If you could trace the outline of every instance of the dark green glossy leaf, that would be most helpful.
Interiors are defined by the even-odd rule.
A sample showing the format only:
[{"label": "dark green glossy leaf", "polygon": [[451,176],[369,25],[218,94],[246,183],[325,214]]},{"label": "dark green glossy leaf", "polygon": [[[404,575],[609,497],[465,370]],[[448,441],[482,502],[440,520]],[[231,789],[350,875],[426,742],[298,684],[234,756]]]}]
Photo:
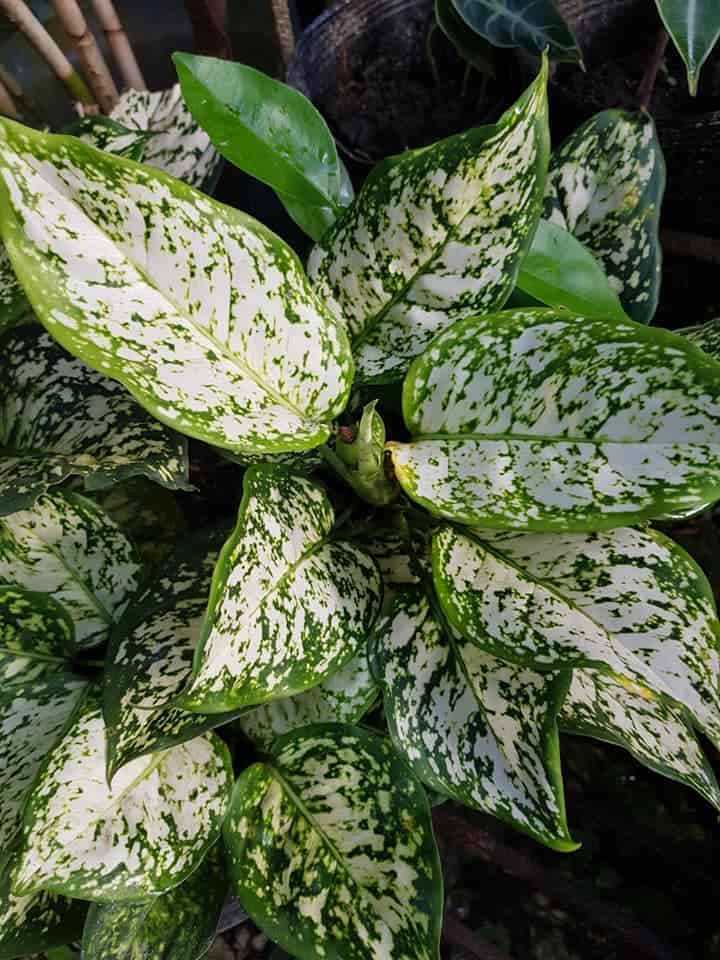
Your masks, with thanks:
[{"label": "dark green glossy leaf", "polygon": [[720,35],[720,5],[714,0],[656,0],[657,7],[665,25],[687,67],[688,83],[691,95],[696,95],[701,68],[712,51]]},{"label": "dark green glossy leaf", "polygon": [[454,7],[466,23],[495,46],[502,47],[521,47],[531,52],[540,53],[547,49],[552,59],[576,63],[582,61],[582,54],[570,29],[557,9],[554,0],[452,0]]},{"label": "dark green glossy leaf", "polygon": [[460,54],[467,62],[471,64],[482,74],[495,75],[493,46],[470,27],[453,6],[453,0],[435,0],[435,15],[438,25]]}]

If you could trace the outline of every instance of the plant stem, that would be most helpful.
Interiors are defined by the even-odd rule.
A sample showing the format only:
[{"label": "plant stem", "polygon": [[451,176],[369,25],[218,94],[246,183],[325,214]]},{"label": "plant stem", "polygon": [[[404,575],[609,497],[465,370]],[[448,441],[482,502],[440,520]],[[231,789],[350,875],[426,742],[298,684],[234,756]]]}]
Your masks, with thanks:
[{"label": "plant stem", "polygon": [[658,72],[667,48],[669,37],[665,28],[661,25],[658,32],[656,41],[652,49],[651,57],[637,90],[638,109],[647,110],[654,90]]},{"label": "plant stem", "polygon": [[92,0],[95,12],[106,36],[108,44],[120,71],[126,86],[136,90],[146,90],[147,86],[127,35],[120,20],[112,0]]},{"label": "plant stem", "polygon": [[74,99],[89,107],[96,107],[95,100],[80,74],[76,71],[63,52],[41,23],[22,0],[0,0],[0,8],[15,27],[24,35],[68,89]]},{"label": "plant stem", "polygon": [[720,264],[720,239],[680,231],[664,230],[661,233],[661,242],[665,252],[715,264]]},{"label": "plant stem", "polygon": [[95,38],[89,29],[83,13],[76,0],[52,0],[54,8],[63,27],[76,48],[81,62],[103,113],[109,114],[119,97],[117,88]]},{"label": "plant stem", "polygon": [[295,36],[292,18],[289,4],[289,0],[270,0],[275,27],[276,36],[278,40],[283,62],[286,68],[293,56],[295,45]]},{"label": "plant stem", "polygon": [[10,91],[0,77],[0,113],[13,119],[19,119],[20,115],[12,95]]},{"label": "plant stem", "polygon": [[230,40],[227,30],[227,0],[185,0],[185,7],[193,29],[195,52],[223,59],[231,59],[232,53]]}]

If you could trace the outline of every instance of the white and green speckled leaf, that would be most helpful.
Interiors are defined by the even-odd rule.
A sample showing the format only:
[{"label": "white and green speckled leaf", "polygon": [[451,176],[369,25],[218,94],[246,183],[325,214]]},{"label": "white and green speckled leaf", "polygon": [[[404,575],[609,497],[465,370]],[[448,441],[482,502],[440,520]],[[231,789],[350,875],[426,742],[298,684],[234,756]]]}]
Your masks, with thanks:
[{"label": "white and green speckled leaf", "polygon": [[121,615],[138,584],[140,568],[134,549],[120,528],[92,502],[75,494],[49,494],[40,498],[31,509],[16,512],[0,519],[0,584],[15,585],[37,593],[49,594],[63,606],[74,623],[76,645],[82,649],[106,640],[112,622]]},{"label": "white and green speckled leaf", "polygon": [[295,254],[277,237],[249,216],[216,202],[166,174],[95,149],[74,138],[41,133],[0,120],[0,229],[13,265],[40,320],[66,349],[122,384],[156,418],[183,433],[236,452],[259,453],[311,449],[330,436],[332,419],[343,410],[354,371],[346,332],[313,293]]},{"label": "white and green speckled leaf", "polygon": [[143,161],[193,186],[208,190],[212,185],[222,159],[212,145],[208,134],[197,124],[184,102],[179,83],[170,88],[162,91],[140,91],[129,89],[123,93],[110,114],[111,119],[129,129],[149,134],[144,144]]},{"label": "white and green speckled leaf", "polygon": [[703,323],[678,329],[676,332],[683,335],[700,348],[714,358],[720,360],[720,317],[717,317]]},{"label": "white and green speckled leaf", "polygon": [[31,506],[38,496],[73,475],[82,476],[86,490],[102,489],[133,476],[144,476],[166,487],[188,489],[187,441],[151,417],[117,382],[98,373],[64,351],[43,328],[34,325],[9,332],[0,342],[0,515]]},{"label": "white and green speckled leaf", "polygon": [[397,595],[390,611],[379,621],[371,641],[371,664],[383,690],[386,715],[393,742],[425,784],[441,794],[494,815],[555,849],[570,850],[576,847],[569,834],[565,815],[556,718],[567,689],[568,677],[558,673],[545,675],[501,661],[451,632],[434,611],[424,591],[407,588]]},{"label": "white and green speckled leaf", "polygon": [[251,467],[245,474],[242,500],[235,529],[222,550],[214,576],[205,624],[195,657],[192,680],[179,702],[185,707],[205,713],[232,710],[303,692],[338,670],[358,652],[379,610],[383,592],[376,563],[352,543],[332,539],[334,513],[328,497],[316,483],[276,467]]},{"label": "white and green speckled leaf", "polygon": [[32,784],[47,754],[60,738],[88,683],[81,678],[68,674],[60,674],[0,691],[0,863],[2,863],[21,825],[24,806]]},{"label": "white and green speckled leaf", "polygon": [[23,684],[50,674],[68,670],[75,646],[75,634],[73,622],[63,606],[49,594],[32,592],[13,585],[0,585],[0,689],[7,690],[10,685]]},{"label": "white and green speckled leaf", "polygon": [[221,848],[217,845],[210,852],[201,866],[183,883],[166,894],[141,903],[92,904],[88,912],[82,939],[82,960],[198,960],[205,955],[213,939],[227,891],[227,884]]},{"label": "white and green speckled leaf", "polygon": [[658,232],[665,177],[664,159],[651,116],[646,112],[631,113],[609,110],[597,114],[579,128],[552,154],[546,192],[546,216],[569,231],[588,248],[601,263],[627,314],[636,321],[647,323],[652,320],[659,297],[662,258]]},{"label": "white and green speckled leaf", "polygon": [[720,809],[720,789],[711,766],[704,754],[683,711],[668,703],[651,699],[597,670],[574,670],[569,692],[559,717],[561,731],[591,737],[626,748],[642,763],[659,774],[681,782],[695,790],[716,808]]},{"label": "white and green speckled leaf", "polygon": [[369,731],[340,724],[320,724],[278,739],[267,762],[253,765],[238,778],[224,832],[231,878],[240,902],[265,933],[299,960],[341,957],[346,960],[438,960],[442,905],[442,876],[433,834],[428,803],[421,785],[387,739]]},{"label": "white and green speckled leaf", "polygon": [[110,779],[122,766],[139,757],[184,742],[237,716],[237,712],[205,715],[180,709],[173,703],[190,678],[194,653],[202,627],[218,553],[226,537],[226,530],[195,535],[181,544],[133,598],[123,617],[112,629],[105,667],[103,684],[104,714],[107,730],[108,775]]},{"label": "white and green speckled leaf", "polygon": [[146,146],[150,133],[136,129],[131,129],[107,116],[84,116],[62,132],[74,136],[99,149],[138,161],[142,161]]},{"label": "white and green speckled leaf", "polygon": [[238,728],[261,749],[269,749],[276,737],[312,724],[330,722],[354,724],[359,722],[372,706],[378,696],[378,689],[370,671],[366,653],[363,651],[316,687],[291,697],[274,700],[252,710],[237,721]]},{"label": "white and green speckled leaf", "polygon": [[591,534],[551,534],[482,533],[467,535],[446,527],[433,538],[433,571],[439,598],[448,620],[465,638],[497,656],[539,671],[589,666],[625,680],[630,688],[649,698],[672,699],[684,705],[710,738],[720,747],[720,628],[711,589],[701,569],[682,548],[657,531],[626,528]]},{"label": "white and green speckled leaf", "polygon": [[720,497],[720,365],[680,336],[632,322],[592,320],[544,309],[520,309],[462,321],[440,336],[411,367],[403,387],[403,415],[414,442],[390,444],[397,478],[407,494],[436,515],[474,525],[543,531],[606,529],[674,513],[685,514]]},{"label": "white and green speckled leaf", "polygon": [[106,778],[105,728],[99,700],[88,695],[62,740],[50,753],[36,781],[25,810],[22,848],[12,885],[16,893],[29,894],[42,889],[87,900],[105,902],[147,898],[162,893],[179,884],[196,869],[219,834],[232,783],[232,770],[227,747],[213,734],[202,736],[149,758],[141,758],[121,769],[109,787]]},{"label": "white and green speckled leaf", "polygon": [[29,302],[15,274],[13,266],[1,240],[0,242],[0,334],[14,326],[31,311]]},{"label": "white and green speckled leaf", "polygon": [[363,382],[386,382],[401,379],[410,361],[424,350],[434,337],[458,319],[500,308],[512,291],[521,259],[528,248],[540,216],[549,152],[546,88],[547,64],[545,60],[539,77],[496,127],[481,127],[383,163],[370,176],[358,197],[311,252],[308,269],[316,290],[346,324],[352,340],[358,376]]}]

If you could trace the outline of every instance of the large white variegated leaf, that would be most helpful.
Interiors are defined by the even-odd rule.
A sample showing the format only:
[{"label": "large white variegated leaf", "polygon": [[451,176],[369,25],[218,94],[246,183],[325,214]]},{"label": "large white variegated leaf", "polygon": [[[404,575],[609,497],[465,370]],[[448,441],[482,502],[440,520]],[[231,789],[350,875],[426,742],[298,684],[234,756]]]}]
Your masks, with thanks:
[{"label": "large white variegated leaf", "polygon": [[108,777],[112,778],[122,766],[138,757],[184,742],[237,716],[238,711],[205,715],[180,709],[173,703],[191,677],[193,656],[202,627],[218,553],[225,539],[226,531],[213,531],[192,537],[174,552],[133,598],[125,614],[112,629],[103,678],[104,714],[107,730]]},{"label": "large white variegated leaf", "polygon": [[568,230],[589,249],[601,263],[627,314],[634,320],[647,323],[652,320],[659,298],[662,258],[658,232],[665,177],[664,159],[652,117],[645,110],[637,113],[609,110],[597,114],[580,127],[552,154],[546,192],[546,215],[554,222]]},{"label": "large white variegated leaf", "polygon": [[274,700],[253,709],[236,722],[239,727],[259,748],[269,749],[276,737],[312,724],[330,722],[354,724],[360,721],[377,699],[378,689],[370,671],[366,653],[363,651],[317,686],[291,697]]},{"label": "large white variegated leaf", "polygon": [[481,127],[386,162],[373,171],[356,200],[325,235],[310,255],[308,269],[317,291],[347,325],[352,340],[359,379],[366,382],[385,382],[401,379],[410,361],[424,350],[434,336],[460,318],[500,308],[512,290],[521,259],[528,248],[540,216],[549,152],[546,91],[547,65],[545,60],[538,79],[494,127]]},{"label": "large white variegated leaf", "polygon": [[47,675],[66,671],[75,649],[75,634],[73,622],[63,606],[49,594],[32,592],[13,585],[0,585],[0,690],[7,690],[10,685],[23,684]]},{"label": "large white variegated leaf", "polygon": [[187,441],[151,417],[117,382],[98,373],[64,351],[47,332],[35,325],[12,331],[0,341],[0,515],[29,507],[39,495],[73,475],[83,476],[86,490],[101,489],[139,474],[170,488],[188,489]]},{"label": "large white variegated leaf", "polygon": [[22,813],[28,793],[46,755],[55,744],[65,728],[87,685],[83,679],[66,673],[26,683],[0,691],[0,864],[21,825]]},{"label": "large white variegated leaf", "polygon": [[435,536],[433,544],[433,571],[440,602],[449,621],[469,641],[502,658],[534,669],[548,670],[587,665],[626,680],[631,689],[649,698],[671,698],[685,706],[715,743],[720,747],[720,627],[710,586],[700,568],[683,549],[657,531],[625,528],[600,533],[547,535],[482,532],[468,536],[446,526]]},{"label": "large white variegated leaf", "polygon": [[183,883],[166,894],[140,903],[92,904],[87,914],[82,941],[82,960],[198,960],[205,957],[213,939],[227,891],[227,884],[222,852],[217,844],[210,852],[201,866]]},{"label": "large white variegated leaf", "polygon": [[520,309],[462,321],[440,336],[412,366],[403,387],[403,413],[414,442],[390,444],[397,477],[405,492],[436,515],[479,526],[547,531],[606,529],[673,513],[687,513],[720,497],[720,365],[678,335],[631,322],[592,320],[544,309]]},{"label": "large white variegated leaf", "polygon": [[105,728],[98,699],[88,696],[61,741],[52,749],[34,785],[25,811],[22,848],[12,887],[19,894],[30,894],[42,889],[100,903],[153,897],[177,885],[197,868],[218,836],[226,810],[233,779],[228,748],[213,734],[202,736],[150,758],[141,758],[121,769],[109,787],[106,778]]},{"label": "large white variegated leaf", "polygon": [[316,483],[276,467],[251,467],[245,474],[242,500],[236,528],[222,550],[214,576],[206,621],[196,653],[192,679],[180,702],[184,707],[206,713],[226,711],[296,694],[315,686],[346,663],[358,652],[379,610],[383,592],[376,563],[353,544],[331,539],[335,515],[328,497]]},{"label": "large white variegated leaf", "polygon": [[145,131],[129,128],[107,116],[98,115],[83,117],[69,127],[64,129],[63,133],[75,136],[98,149],[138,161],[142,161],[150,134]]},{"label": "large white variegated leaf", "polygon": [[595,738],[624,747],[649,768],[665,776],[686,784],[720,810],[720,789],[711,766],[704,754],[683,711],[671,704],[644,696],[632,687],[598,671],[582,669],[574,671],[568,695],[558,719],[562,731]]},{"label": "large white variegated leaf", "polygon": [[431,825],[429,805],[420,784],[386,739],[369,731],[340,724],[323,724],[306,728],[277,740],[268,761],[251,766],[238,778],[224,832],[232,881],[241,904],[266,934],[300,960],[315,960],[319,957],[342,957],[348,960],[438,960],[442,904],[442,876]]},{"label": "large white variegated leaf", "polygon": [[32,509],[19,511],[0,519],[0,584],[15,585],[37,593],[49,594],[63,606],[74,622],[75,642],[78,647],[88,647],[106,640],[111,623],[121,615],[138,584],[140,568],[134,549],[125,535],[110,518],[92,502],[75,494],[49,494],[39,498]]},{"label": "large white variegated leaf", "polygon": [[312,291],[296,256],[279,238],[247,215],[218,203],[164,173],[97,150],[73,138],[40,133],[7,121],[0,121],[0,230],[16,272],[40,320],[63,346],[101,372],[120,381],[155,417],[182,432],[227,449],[249,453],[312,449],[329,438],[331,420],[343,409],[352,379],[353,366],[346,333]]},{"label": "large white variegated leaf", "polygon": [[559,673],[545,675],[501,661],[449,631],[435,613],[425,592],[408,588],[397,594],[390,612],[379,621],[371,641],[371,664],[383,690],[388,725],[395,745],[424,783],[443,795],[496,816],[555,849],[570,850],[576,847],[569,834],[565,815],[556,718],[567,689],[568,678]]},{"label": "large white variegated leaf", "polygon": [[195,187],[209,189],[215,178],[221,158],[210,142],[208,134],[197,124],[184,102],[179,83],[168,89],[160,91],[140,91],[129,89],[123,93],[110,114],[111,119],[131,130],[142,131],[148,135],[144,144],[143,161]]}]

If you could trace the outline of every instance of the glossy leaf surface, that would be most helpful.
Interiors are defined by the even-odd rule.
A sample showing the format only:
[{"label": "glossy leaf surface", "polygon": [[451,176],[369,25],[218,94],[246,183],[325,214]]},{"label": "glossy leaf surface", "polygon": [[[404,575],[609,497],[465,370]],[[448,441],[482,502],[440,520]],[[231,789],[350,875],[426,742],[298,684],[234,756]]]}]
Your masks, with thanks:
[{"label": "glossy leaf surface", "polygon": [[690,92],[694,96],[697,92],[700,70],[720,37],[720,8],[714,0],[656,0],[657,8],[666,27],[686,65]]},{"label": "glossy leaf surface", "polygon": [[452,4],[466,23],[495,46],[502,47],[519,47],[539,54],[548,48],[551,59],[576,63],[582,61],[582,54],[570,29],[559,12],[554,0],[452,0]]}]

